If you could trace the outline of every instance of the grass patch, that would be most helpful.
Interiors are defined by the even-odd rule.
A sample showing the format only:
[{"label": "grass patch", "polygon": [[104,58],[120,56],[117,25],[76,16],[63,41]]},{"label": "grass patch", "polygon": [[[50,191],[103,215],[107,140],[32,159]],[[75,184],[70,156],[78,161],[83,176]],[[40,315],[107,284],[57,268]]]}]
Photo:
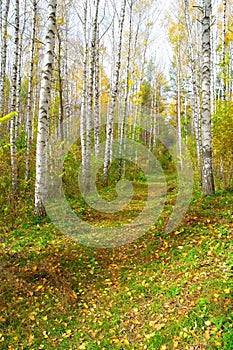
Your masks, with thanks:
[{"label": "grass patch", "polygon": [[[169,213],[165,210],[157,223],[147,234],[131,244],[116,249],[97,249],[80,246],[56,230],[51,222],[29,221],[1,235],[0,266],[1,277],[0,290],[0,348],[5,349],[178,349],[233,349],[233,313],[232,309],[233,289],[233,194],[218,192],[214,197],[204,198],[197,192],[187,214],[177,231],[168,235],[164,233],[164,224]],[[129,210],[134,211],[134,201]]]}]

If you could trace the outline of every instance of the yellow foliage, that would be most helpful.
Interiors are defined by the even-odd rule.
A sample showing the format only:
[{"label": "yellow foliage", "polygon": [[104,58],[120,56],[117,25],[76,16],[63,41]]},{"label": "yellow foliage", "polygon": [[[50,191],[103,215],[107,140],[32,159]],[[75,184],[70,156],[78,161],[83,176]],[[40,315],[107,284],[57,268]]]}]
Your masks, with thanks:
[{"label": "yellow foliage", "polygon": [[0,124],[5,124],[13,117],[18,115],[18,112],[14,111],[15,112],[12,112],[0,118]]}]

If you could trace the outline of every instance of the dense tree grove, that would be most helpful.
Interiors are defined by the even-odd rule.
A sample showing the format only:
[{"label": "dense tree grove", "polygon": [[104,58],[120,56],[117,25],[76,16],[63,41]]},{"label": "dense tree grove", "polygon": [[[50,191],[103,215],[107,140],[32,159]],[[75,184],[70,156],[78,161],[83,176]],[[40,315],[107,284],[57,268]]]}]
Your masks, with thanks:
[{"label": "dense tree grove", "polygon": [[[129,165],[121,159],[127,137],[144,144],[153,152],[158,153],[161,122],[170,123],[177,128],[177,151],[179,155],[181,170],[183,158],[182,143],[186,144],[191,153],[197,183],[201,184],[204,195],[213,195],[216,188],[233,188],[233,85],[232,80],[233,66],[232,1],[190,0],[177,0],[164,8],[159,0],[112,0],[79,1],[71,0],[44,2],[40,0],[2,0],[0,4],[0,149],[0,203],[4,216],[10,214],[15,221],[17,203],[28,197],[35,214],[45,216],[46,176],[48,152],[47,148],[49,136],[55,132],[60,139],[62,147],[72,132],[73,124],[78,125],[80,136],[75,160],[82,165],[82,181],[88,193],[90,188],[93,148],[96,157],[103,157],[103,169],[100,181],[106,187],[111,177],[113,139],[119,139],[119,160],[116,166],[119,178],[124,176]],[[138,122],[143,119],[148,127],[141,131]],[[138,156],[132,148],[132,164]],[[64,183],[70,175],[64,170]],[[170,56],[170,60],[163,60],[161,56]],[[167,52],[162,41],[167,42]]]}]

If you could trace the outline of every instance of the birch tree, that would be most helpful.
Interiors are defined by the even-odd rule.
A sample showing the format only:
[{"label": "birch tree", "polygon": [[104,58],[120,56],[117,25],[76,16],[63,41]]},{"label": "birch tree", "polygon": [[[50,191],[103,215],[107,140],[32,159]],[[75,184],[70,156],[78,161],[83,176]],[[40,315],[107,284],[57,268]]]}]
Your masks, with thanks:
[{"label": "birch tree", "polygon": [[34,61],[35,41],[36,33],[37,11],[37,0],[33,0],[33,13],[32,30],[31,37],[30,50],[29,69],[28,86],[27,99],[26,120],[27,143],[26,150],[26,167],[25,176],[26,182],[29,178],[30,162],[30,154],[32,138],[32,103],[33,83]]},{"label": "birch tree", "polygon": [[1,55],[1,65],[0,84],[0,113],[4,115],[4,90],[5,84],[6,68],[7,48],[8,25],[8,16],[9,12],[10,0],[7,0],[5,6],[4,16],[3,21],[3,31],[2,36]]},{"label": "birch tree", "polygon": [[108,117],[107,125],[106,130],[106,137],[105,154],[104,158],[103,179],[103,184],[107,186],[108,173],[108,169],[110,160],[111,152],[111,140],[113,136],[113,132],[114,114],[117,97],[118,93],[119,83],[120,69],[121,65],[122,43],[123,29],[125,17],[126,4],[126,0],[122,0],[119,24],[119,35],[117,51],[116,68],[115,66],[114,79],[113,86],[111,94],[112,99]]},{"label": "birch tree", "polygon": [[86,145],[85,138],[86,126],[86,122],[87,100],[87,76],[88,54],[88,48],[87,27],[87,21],[88,13],[87,15],[88,7],[88,2],[89,1],[85,0],[83,6],[84,17],[83,22],[83,31],[84,39],[83,48],[84,54],[83,52],[82,83],[82,91],[81,104],[80,125],[80,136],[81,142],[82,164],[82,180],[84,184],[84,182],[86,175]]},{"label": "birch tree", "polygon": [[[19,0],[15,0],[15,10],[14,8],[15,16],[15,21],[14,25],[15,29],[14,40],[14,59],[12,72],[11,93],[11,112],[15,112],[17,103],[17,82],[18,70],[19,48]],[[11,165],[12,169],[11,173],[12,177],[12,187],[15,197],[18,193],[18,172],[16,154],[17,150],[16,143],[17,127],[16,118],[16,114],[11,118],[10,127],[10,143],[11,161]]]},{"label": "birch tree", "polygon": [[185,16],[188,35],[188,43],[190,63],[191,73],[191,79],[193,96],[194,104],[193,111],[194,115],[193,118],[194,130],[196,142],[197,158],[198,164],[198,168],[200,167],[201,163],[201,146],[200,123],[201,119],[200,110],[200,91],[198,81],[197,63],[195,59],[194,49],[193,45],[193,41],[192,39],[194,35],[192,31],[192,26],[191,22],[189,4],[189,0],[185,0],[184,2],[185,6]]},{"label": "birch tree", "polygon": [[211,75],[210,70],[211,62],[210,57],[211,59],[210,20],[211,16],[212,8],[211,0],[203,0],[203,8],[202,31],[202,190],[205,195],[214,195],[214,181],[212,159],[212,136],[211,125],[210,102],[210,97],[211,93],[210,88],[210,79]]},{"label": "birch tree", "polygon": [[222,63],[221,61],[222,67],[222,100],[225,101],[226,99],[226,77],[227,73],[226,64],[226,9],[227,1],[225,0],[223,0],[223,10],[222,29]]},{"label": "birch tree", "polygon": [[91,49],[90,62],[89,73],[88,96],[87,110],[86,119],[86,171],[86,189],[89,190],[90,186],[90,178],[91,166],[90,162],[91,156],[91,133],[92,129],[93,111],[94,86],[95,61],[97,53],[96,46],[97,48],[97,40],[98,22],[99,4],[100,0],[95,0],[95,11],[93,29],[91,43]]},{"label": "birch tree", "polygon": [[56,12],[57,0],[49,0],[48,5],[48,19],[45,51],[44,58],[44,62],[41,80],[41,86],[39,104],[38,127],[37,139],[36,158],[36,172],[35,195],[35,201],[34,214],[42,217],[46,215],[45,207],[46,189],[46,179],[45,177],[47,164],[47,160],[46,149],[48,140],[49,126],[49,121],[48,117],[49,109],[49,103],[51,91],[51,83],[52,71],[54,56],[55,39],[56,25]]}]

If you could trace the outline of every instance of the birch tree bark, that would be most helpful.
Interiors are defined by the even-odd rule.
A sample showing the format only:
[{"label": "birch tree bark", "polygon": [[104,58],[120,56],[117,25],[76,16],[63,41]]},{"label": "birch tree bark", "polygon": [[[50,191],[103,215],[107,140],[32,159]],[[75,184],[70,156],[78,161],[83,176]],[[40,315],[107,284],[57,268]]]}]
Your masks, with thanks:
[{"label": "birch tree bark", "polygon": [[5,9],[3,21],[3,40],[1,48],[1,66],[0,85],[0,113],[3,114],[4,114],[4,91],[5,83],[6,67],[7,47],[8,24],[8,16],[9,12],[10,0],[7,0],[5,5]]},{"label": "birch tree bark", "polygon": [[181,115],[181,76],[180,57],[180,47],[178,46],[177,65],[177,137],[179,160],[180,167],[181,171],[183,169],[182,150],[182,134]]},{"label": "birch tree bark", "polygon": [[91,135],[93,115],[93,108],[94,86],[94,81],[95,65],[97,40],[98,22],[99,4],[100,0],[96,0],[95,3],[95,13],[93,29],[91,44],[90,66],[89,73],[88,96],[88,101],[86,121],[86,188],[88,192],[90,188],[90,182],[91,166],[90,162],[91,156]]},{"label": "birch tree bark", "polygon": [[100,82],[100,77],[99,79],[100,73],[100,53],[99,40],[100,42],[99,35],[99,30],[97,29],[96,45],[95,52],[96,50],[95,57],[95,70],[94,95],[94,129],[95,149],[95,154],[98,159],[100,152],[100,108],[99,104],[100,90],[100,86],[99,88]]},{"label": "birch tree bark", "polygon": [[81,143],[82,163],[82,180],[83,184],[85,183],[86,171],[86,140],[85,136],[86,130],[86,123],[87,101],[87,76],[88,54],[88,50],[87,29],[87,18],[88,4],[87,0],[85,0],[84,3],[84,15],[83,24],[84,42],[83,46],[84,46],[83,50],[84,50],[83,58],[82,77],[82,93],[81,104],[80,125],[80,135]]},{"label": "birch tree bark", "polygon": [[186,23],[188,34],[188,42],[190,61],[191,75],[191,79],[193,94],[194,106],[193,111],[194,115],[193,120],[194,118],[193,126],[194,124],[194,130],[196,142],[197,159],[198,163],[198,168],[200,167],[201,163],[201,140],[200,129],[199,127],[201,118],[200,113],[200,93],[198,83],[197,75],[197,71],[193,46],[192,39],[193,34],[192,33],[190,14],[189,4],[189,0],[185,0],[185,15]]},{"label": "birch tree bark", "polygon": [[226,99],[226,91],[227,89],[226,84],[227,86],[226,82],[227,76],[226,78],[227,73],[226,64],[226,9],[227,1],[225,0],[223,0],[223,10],[222,29],[222,69],[222,101],[225,101]]},{"label": "birch tree bark", "polygon": [[44,64],[42,73],[40,94],[39,103],[38,128],[37,138],[36,161],[36,173],[35,196],[35,201],[34,214],[42,217],[46,215],[45,207],[46,189],[46,181],[45,176],[46,172],[47,162],[46,148],[48,140],[49,124],[48,116],[49,108],[49,102],[51,91],[51,83],[52,71],[54,55],[55,39],[56,25],[56,12],[57,0],[49,0],[48,7],[48,19],[45,51],[44,58]]},{"label": "birch tree bark", "polygon": [[27,100],[26,121],[27,142],[26,155],[26,164],[25,179],[27,182],[29,178],[30,164],[30,154],[32,138],[32,115],[31,117],[32,109],[32,104],[33,82],[34,61],[35,41],[36,32],[37,10],[37,0],[33,0],[33,14],[32,31],[31,36],[30,57],[29,63],[30,65],[29,72],[28,85]]},{"label": "birch tree bark", "polygon": [[119,24],[119,38],[117,52],[117,57],[115,70],[114,77],[114,81],[111,95],[112,99],[108,117],[108,122],[106,130],[106,136],[105,155],[104,159],[103,178],[103,184],[107,186],[108,174],[108,169],[110,160],[111,152],[111,140],[113,136],[113,132],[114,114],[116,103],[119,85],[120,67],[121,67],[122,41],[123,29],[125,17],[126,4],[126,0],[122,0],[121,7],[120,19]]},{"label": "birch tree bark", "polygon": [[59,28],[57,28],[56,35],[57,33],[58,45],[57,63],[58,65],[57,67],[58,71],[59,91],[59,111],[58,130],[58,134],[62,141],[64,140],[64,130],[63,126],[64,116],[63,89],[64,91],[63,85],[62,66],[62,40]]},{"label": "birch tree bark", "polygon": [[211,93],[210,88],[210,76],[211,78],[210,70],[211,64],[210,57],[211,59],[210,21],[212,9],[211,0],[203,0],[203,8],[202,31],[202,96],[202,190],[205,195],[213,195],[215,190],[214,189],[214,181],[212,159],[212,136],[211,125],[210,102],[210,97]]},{"label": "birch tree bark", "polygon": [[[14,25],[15,29],[14,40],[14,59],[12,72],[11,93],[11,112],[15,112],[16,108],[17,100],[17,85],[19,50],[19,0],[15,0],[15,21]],[[12,116],[10,124],[10,145],[11,161],[11,165],[12,171],[11,169],[12,181],[12,189],[16,198],[18,193],[18,173],[16,153],[17,152],[16,141],[16,116]]]},{"label": "birch tree bark", "polygon": [[126,77],[124,99],[123,115],[122,116],[120,131],[119,150],[120,151],[119,158],[120,162],[119,163],[119,178],[121,178],[122,172],[122,165],[123,163],[121,158],[122,152],[122,147],[124,147],[123,143],[123,139],[125,136],[125,131],[126,117],[128,110],[129,98],[130,86],[129,88],[130,72],[130,66],[131,50],[132,34],[132,30],[133,10],[133,0],[129,3],[130,10],[129,15],[129,29],[128,42],[128,46],[126,64]]}]

